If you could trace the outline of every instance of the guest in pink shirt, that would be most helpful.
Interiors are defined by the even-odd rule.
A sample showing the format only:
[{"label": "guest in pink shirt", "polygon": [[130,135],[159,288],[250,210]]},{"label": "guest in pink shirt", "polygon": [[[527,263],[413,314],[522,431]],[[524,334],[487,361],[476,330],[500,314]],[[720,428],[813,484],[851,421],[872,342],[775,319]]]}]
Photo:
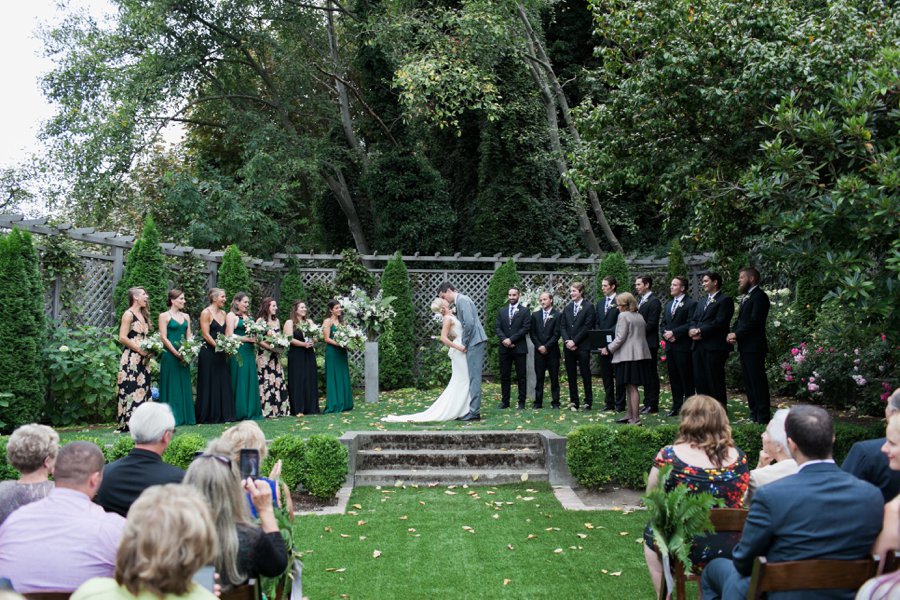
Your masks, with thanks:
[{"label": "guest in pink shirt", "polygon": [[116,557],[126,519],[116,514],[107,513],[92,501],[101,483],[104,458],[99,448],[90,442],[76,441],[65,445],[59,451],[54,469],[54,490],[45,498],[22,507],[10,515],[0,528],[0,577],[9,577],[15,590],[20,593],[74,590],[91,577],[113,577]]}]

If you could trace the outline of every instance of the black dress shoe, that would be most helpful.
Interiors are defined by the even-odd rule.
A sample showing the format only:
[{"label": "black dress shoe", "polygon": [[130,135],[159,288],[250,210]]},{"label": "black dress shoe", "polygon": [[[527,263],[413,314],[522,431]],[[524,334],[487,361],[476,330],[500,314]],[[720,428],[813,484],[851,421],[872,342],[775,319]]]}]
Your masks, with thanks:
[{"label": "black dress shoe", "polygon": [[536,402],[533,406],[534,409],[541,409],[543,408],[542,404],[538,404]]},{"label": "black dress shoe", "polygon": [[517,410],[524,410],[525,408],[525,404],[523,403],[521,403],[516,406]]},{"label": "black dress shoe", "polygon": [[551,408],[557,410],[559,410],[561,407],[559,403],[554,403],[556,404],[551,404]]},{"label": "black dress shoe", "polygon": [[678,417],[679,415],[679,411],[673,410],[668,412],[664,415],[667,417]]},{"label": "black dress shoe", "polygon": [[618,419],[615,420],[615,423],[628,423],[630,422],[630,418],[626,416],[627,417],[625,417]]},{"label": "black dress shoe", "polygon": [[502,403],[497,407],[500,409],[507,409],[510,407],[509,403]]},{"label": "black dress shoe", "polygon": [[617,409],[613,406],[605,406],[602,410],[605,412],[617,412]]},{"label": "black dress shoe", "polygon": [[460,418],[457,420],[464,421],[480,421],[481,419],[480,414],[478,413],[470,413]]},{"label": "black dress shoe", "polygon": [[644,406],[640,411],[641,414],[655,414],[659,412],[658,408],[653,408],[648,406]]}]

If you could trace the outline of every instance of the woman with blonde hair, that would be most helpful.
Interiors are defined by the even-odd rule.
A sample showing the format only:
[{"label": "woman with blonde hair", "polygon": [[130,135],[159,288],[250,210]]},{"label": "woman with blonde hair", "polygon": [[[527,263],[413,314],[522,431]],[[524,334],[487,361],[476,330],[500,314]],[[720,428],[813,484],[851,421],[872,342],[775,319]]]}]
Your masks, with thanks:
[{"label": "woman with blonde hair", "polygon": [[87,581],[70,597],[74,600],[129,600],[152,595],[162,600],[215,600],[217,596],[191,581],[194,574],[214,557],[217,539],[209,511],[203,498],[195,489],[181,483],[148,487],[130,508],[116,559],[115,578],[92,578]]},{"label": "woman with blonde hair", "polygon": [[308,310],[305,302],[298,300],[291,305],[290,318],[284,323],[284,334],[290,338],[291,344],[288,353],[288,385],[291,413],[298,416],[305,415],[320,414],[319,404],[318,375],[314,345],[315,339],[307,339],[300,326],[301,322],[313,323],[308,314]]},{"label": "woman with blonde hair", "polygon": [[142,287],[133,287],[128,290],[127,297],[128,309],[122,314],[118,337],[119,342],[125,347],[120,359],[120,367],[117,379],[117,431],[123,432],[128,430],[128,422],[134,409],[142,403],[151,399],[151,382],[148,355],[140,346],[149,333],[148,294]]},{"label": "woman with blonde hair", "polygon": [[615,422],[641,425],[638,386],[645,386],[653,375],[650,351],[646,341],[646,325],[644,319],[638,312],[637,301],[632,294],[626,292],[616,295],[616,304],[619,310],[615,332],[615,339],[600,351],[603,356],[613,355],[611,361],[615,374],[617,387],[624,387],[626,391],[627,415]]},{"label": "woman with blonde hair", "polygon": [[54,487],[54,483],[48,480],[53,468],[59,448],[59,435],[50,427],[37,424],[29,424],[18,427],[9,437],[6,448],[7,462],[22,474],[19,479],[0,482],[0,524],[2,524],[10,513],[24,505],[46,497]]},{"label": "woman with blonde hair", "polygon": [[[670,464],[672,469],[664,488],[669,491],[680,485],[685,485],[693,493],[707,492],[724,501],[727,508],[740,508],[749,483],[749,470],[745,454],[735,446],[725,408],[716,399],[705,395],[695,395],[687,399],[681,411],[679,431],[674,443],[661,449],[657,455],[648,477],[647,492],[657,487],[660,468]],[[739,540],[740,533],[715,533],[694,538],[690,556],[695,569],[701,569],[713,558],[730,558],[732,550]],[[652,529],[648,525],[644,533],[644,555],[658,597],[662,576],[662,564],[655,548]]]},{"label": "woman with blonde hair", "polygon": [[226,355],[216,351],[217,336],[226,332],[226,315],[223,309],[226,301],[225,291],[220,288],[211,288],[208,293],[209,305],[200,312],[200,329],[204,344],[199,351],[197,373],[197,397],[195,409],[196,422],[200,424],[235,421],[234,398]]},{"label": "woman with blonde hair", "polygon": [[[259,454],[259,462],[261,466],[267,455],[267,447],[264,433],[255,421],[243,421],[238,424],[225,430],[220,439],[231,446],[232,450],[230,457],[234,469],[239,469],[241,449],[256,450]],[[282,460],[277,460],[274,465],[268,477],[259,477],[257,481],[262,481],[269,485],[274,501],[274,507],[284,506],[289,515],[293,516],[293,503],[287,486],[279,479],[282,467]],[[251,513],[256,516],[255,508],[250,504]]]}]

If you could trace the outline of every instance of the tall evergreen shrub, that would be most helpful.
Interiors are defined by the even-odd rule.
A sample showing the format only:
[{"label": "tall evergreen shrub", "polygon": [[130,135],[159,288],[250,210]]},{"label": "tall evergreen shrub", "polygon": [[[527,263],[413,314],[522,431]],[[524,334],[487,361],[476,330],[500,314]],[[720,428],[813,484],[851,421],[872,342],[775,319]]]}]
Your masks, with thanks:
[{"label": "tall evergreen shrub", "polygon": [[348,294],[350,290],[354,285],[365,290],[370,295],[375,292],[375,286],[376,282],[374,277],[363,264],[361,255],[354,250],[350,249],[342,251],[342,260],[338,265],[334,283],[335,288],[339,294]]},{"label": "tall evergreen shrub", "polygon": [[13,395],[6,398],[5,406],[0,403],[0,429],[9,431],[22,424],[37,421],[42,414],[45,393],[42,363],[42,352],[45,341],[46,329],[44,310],[44,294],[37,256],[30,233],[15,230],[0,239],[0,306],[0,393]]},{"label": "tall evergreen shrub", "polygon": [[282,315],[287,316],[285,311],[289,310],[292,303],[297,300],[306,300],[306,291],[302,282],[302,278],[299,270],[295,264],[291,264],[287,272],[281,280],[280,289],[280,298],[281,312],[286,314]]},{"label": "tall evergreen shrub", "polygon": [[514,261],[510,259],[495,271],[489,283],[487,293],[487,303],[484,321],[485,330],[488,338],[487,353],[485,361],[491,371],[496,373],[499,358],[499,343],[495,334],[496,317],[500,308],[508,303],[507,295],[510,288],[522,286]]},{"label": "tall evergreen shrub", "polygon": [[628,266],[623,257],[620,253],[614,252],[604,256],[599,265],[596,278],[596,291],[595,298],[602,298],[602,294],[601,287],[603,278],[610,276],[615,277],[618,283],[617,290],[618,293],[632,290],[633,286],[632,278]]},{"label": "tall evergreen shrub", "polygon": [[[217,286],[225,290],[227,301],[226,308],[238,292],[250,293],[250,276],[249,271],[243,261],[242,255],[239,249],[236,245],[230,245],[224,252],[221,265],[218,271]],[[259,299],[252,298],[252,302]]]},{"label": "tall evergreen shrub", "polygon": [[414,363],[414,311],[413,298],[406,266],[399,252],[386,265],[381,281],[381,289],[384,296],[396,298],[392,304],[396,314],[386,331],[380,338],[386,342],[380,350],[380,363],[379,367],[380,385],[386,389],[393,389],[412,386],[414,381],[413,369]]},{"label": "tall evergreen shrub", "polygon": [[160,243],[159,232],[152,217],[148,215],[144,223],[141,235],[135,242],[127,257],[123,277],[116,285],[115,294],[117,318],[128,308],[127,297],[127,290],[133,287],[143,287],[148,294],[149,298],[148,308],[151,318],[151,326],[155,321],[155,317],[167,309],[166,299],[169,288],[169,273]]},{"label": "tall evergreen shrub", "polygon": [[[658,289],[664,292],[673,279],[677,276],[687,277],[689,276],[684,254],[679,238],[672,239],[669,249],[668,258],[667,275],[668,279]],[[690,289],[685,291],[690,293]]]}]

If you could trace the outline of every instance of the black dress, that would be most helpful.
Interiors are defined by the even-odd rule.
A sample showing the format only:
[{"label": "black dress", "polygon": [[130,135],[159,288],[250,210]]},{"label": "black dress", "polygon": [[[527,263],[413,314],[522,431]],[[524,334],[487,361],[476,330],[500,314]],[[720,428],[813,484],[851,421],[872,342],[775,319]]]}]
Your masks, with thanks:
[{"label": "black dress", "polygon": [[[197,423],[218,423],[235,421],[235,403],[231,383],[230,371],[227,361],[227,356],[223,353],[218,353],[204,341],[198,356],[198,371],[196,405],[195,410]],[[210,324],[210,336],[215,340],[219,333],[225,334],[225,327],[213,319]]]},{"label": "black dress", "polygon": [[[291,413],[295,415],[300,413],[307,415],[320,413],[318,398],[318,375],[314,348],[306,348],[290,345],[288,353],[288,386],[290,401]],[[293,330],[293,338],[301,342],[305,341],[305,337],[298,327]]]}]

